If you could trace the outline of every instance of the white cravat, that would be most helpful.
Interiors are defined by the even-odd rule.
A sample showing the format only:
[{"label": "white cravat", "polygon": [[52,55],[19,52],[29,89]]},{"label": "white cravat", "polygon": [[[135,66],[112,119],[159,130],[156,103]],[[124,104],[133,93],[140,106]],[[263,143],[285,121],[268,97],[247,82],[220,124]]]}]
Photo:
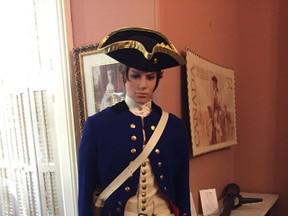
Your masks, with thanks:
[{"label": "white cravat", "polygon": [[143,104],[136,103],[133,99],[126,95],[125,100],[125,101],[128,106],[130,111],[135,115],[142,117],[146,117],[151,111],[151,107],[152,103],[150,99],[147,103]]}]

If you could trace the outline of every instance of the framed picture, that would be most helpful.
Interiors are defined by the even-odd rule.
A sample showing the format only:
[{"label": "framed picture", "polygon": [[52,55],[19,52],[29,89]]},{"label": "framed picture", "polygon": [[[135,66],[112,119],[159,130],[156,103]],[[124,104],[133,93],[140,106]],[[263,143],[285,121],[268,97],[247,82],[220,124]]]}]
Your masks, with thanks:
[{"label": "framed picture", "polygon": [[109,106],[111,106],[118,102],[122,101],[125,97],[124,86],[121,73],[119,72],[121,64],[117,61],[105,54],[96,52],[97,44],[93,44],[91,45],[74,48],[73,53],[74,63],[76,95],[77,105],[77,110],[78,114],[80,131],[82,131],[85,121],[87,117],[96,113],[104,109]]},{"label": "framed picture", "polygon": [[192,145],[193,156],[199,155],[224,148],[237,144],[236,123],[235,91],[235,75],[234,70],[213,63],[199,56],[187,48],[186,51],[186,57],[187,63],[186,67],[187,71],[187,80],[188,100]]}]

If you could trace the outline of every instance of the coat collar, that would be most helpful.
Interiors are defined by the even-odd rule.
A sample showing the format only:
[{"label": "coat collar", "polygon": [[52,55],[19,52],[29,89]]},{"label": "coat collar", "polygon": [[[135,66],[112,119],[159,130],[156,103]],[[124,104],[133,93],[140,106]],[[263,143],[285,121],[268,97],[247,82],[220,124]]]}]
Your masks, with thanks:
[{"label": "coat collar", "polygon": [[[116,104],[111,107],[113,111],[113,112],[118,113],[120,113],[124,111],[129,109],[129,108],[125,101],[121,101],[123,102],[120,102]],[[152,101],[152,110],[159,114],[160,116],[162,113],[162,109]]]}]

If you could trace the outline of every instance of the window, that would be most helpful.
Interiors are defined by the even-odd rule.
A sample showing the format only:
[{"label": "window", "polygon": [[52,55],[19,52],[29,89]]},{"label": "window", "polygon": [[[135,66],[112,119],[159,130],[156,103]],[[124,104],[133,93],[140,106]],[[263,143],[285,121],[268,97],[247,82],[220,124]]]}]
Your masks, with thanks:
[{"label": "window", "polygon": [[0,79],[0,201],[0,215],[7,216],[13,215],[42,216],[48,215],[59,216],[67,215],[71,216],[76,215],[77,184],[76,161],[76,147],[74,139],[72,113],[72,104],[70,95],[68,61],[65,35],[64,10],[64,0],[10,0],[1,2],[0,23],[4,30],[0,37],[2,44]]}]

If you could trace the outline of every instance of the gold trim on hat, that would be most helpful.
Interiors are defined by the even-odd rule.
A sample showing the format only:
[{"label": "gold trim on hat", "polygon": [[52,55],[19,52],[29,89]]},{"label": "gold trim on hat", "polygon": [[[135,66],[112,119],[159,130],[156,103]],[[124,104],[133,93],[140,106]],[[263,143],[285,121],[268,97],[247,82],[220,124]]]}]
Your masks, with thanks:
[{"label": "gold trim on hat", "polygon": [[162,42],[155,45],[151,53],[146,50],[143,44],[137,41],[131,40],[125,40],[123,41],[115,42],[101,48],[100,44],[97,52],[102,53],[109,53],[123,49],[129,49],[127,48],[139,50],[147,60],[151,60],[151,59],[155,53],[163,53],[168,55],[175,59],[180,65],[182,65],[186,64],[186,62],[182,56],[178,53],[174,47],[173,45],[171,49],[171,43],[170,45],[166,45]]}]

